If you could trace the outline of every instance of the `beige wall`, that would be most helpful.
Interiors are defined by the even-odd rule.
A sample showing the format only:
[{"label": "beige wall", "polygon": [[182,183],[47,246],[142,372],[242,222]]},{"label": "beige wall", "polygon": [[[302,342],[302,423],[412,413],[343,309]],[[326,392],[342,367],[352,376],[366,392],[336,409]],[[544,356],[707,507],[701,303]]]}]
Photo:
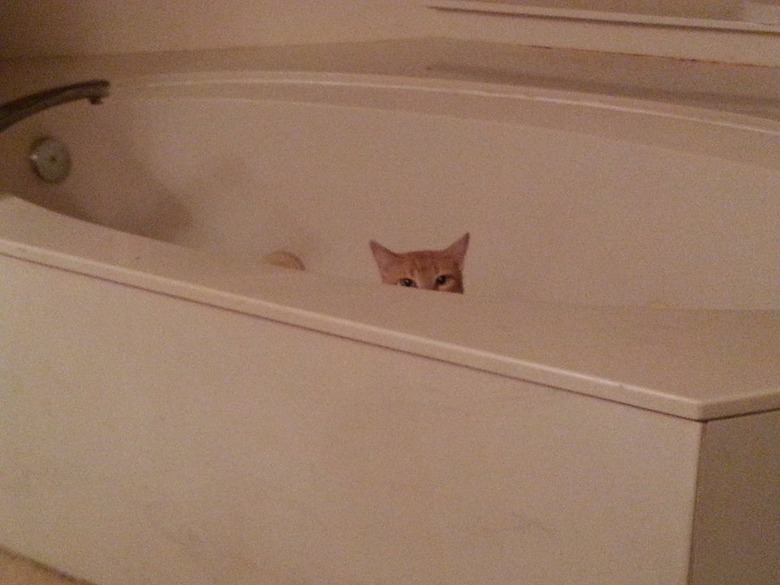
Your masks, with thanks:
[{"label": "beige wall", "polygon": [[3,0],[0,4],[0,59],[24,56],[95,54],[256,46],[271,44],[295,44],[428,37],[432,36],[597,50],[636,54],[647,54],[718,61],[780,65],[780,34],[739,34],[724,32],[553,20],[536,18],[463,14],[426,8],[426,0],[330,0],[326,2],[299,0],[225,0],[218,2],[199,0],[136,0],[129,2],[102,0]]}]

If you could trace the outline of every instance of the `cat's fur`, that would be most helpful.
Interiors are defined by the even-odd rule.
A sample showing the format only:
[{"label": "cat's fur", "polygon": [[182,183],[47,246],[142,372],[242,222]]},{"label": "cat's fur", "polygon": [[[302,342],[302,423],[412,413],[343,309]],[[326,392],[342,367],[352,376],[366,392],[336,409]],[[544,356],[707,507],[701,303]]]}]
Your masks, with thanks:
[{"label": "cat's fur", "polygon": [[381,279],[383,283],[438,291],[464,293],[463,274],[464,262],[470,235],[467,233],[444,250],[426,250],[401,253],[393,252],[375,241],[370,241],[370,247],[379,269]]}]

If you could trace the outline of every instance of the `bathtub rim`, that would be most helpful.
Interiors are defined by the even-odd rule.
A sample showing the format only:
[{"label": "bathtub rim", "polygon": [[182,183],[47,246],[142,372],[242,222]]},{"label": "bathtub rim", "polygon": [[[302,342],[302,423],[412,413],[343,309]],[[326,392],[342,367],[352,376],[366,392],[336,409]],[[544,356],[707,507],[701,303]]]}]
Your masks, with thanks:
[{"label": "bathtub rim", "polygon": [[[236,69],[231,71],[164,72],[117,75],[112,78],[112,94],[105,106],[110,107],[111,100],[200,99],[263,101],[280,101],[331,107],[360,108],[408,112],[533,126],[559,131],[603,136],[611,139],[689,152],[775,169],[780,159],[780,119],[703,104],[694,105],[685,101],[676,101],[670,96],[631,96],[545,87],[532,84],[371,73]],[[381,105],[376,104],[376,95],[384,96]]]},{"label": "bathtub rim", "polygon": [[[780,409],[780,365],[771,361],[773,342],[780,338],[780,310],[665,310],[642,307],[596,307],[520,301],[512,316],[492,317],[492,325],[512,328],[510,338],[499,339],[474,325],[491,322],[490,311],[464,296],[411,292],[421,296],[410,306],[406,290],[360,282],[337,283],[331,276],[225,261],[205,252],[125,233],[46,210],[10,194],[0,194],[0,255],[148,291],[450,363],[537,384],[696,421],[703,421]],[[691,371],[680,374],[683,379],[669,386],[663,372],[647,372],[647,356],[637,355],[605,369],[604,356],[621,355],[627,346],[676,357],[683,364],[690,362]],[[768,353],[763,361],[750,355],[735,356],[730,340],[743,336],[750,346],[763,346]],[[466,304],[471,322],[448,327],[437,318]],[[722,360],[736,368],[731,380],[719,380],[715,387],[705,368],[722,369]],[[573,322],[582,336],[592,332],[596,342],[583,354],[571,339]],[[718,347],[701,347],[697,339],[704,331]],[[387,316],[403,306],[409,313],[398,323]],[[360,300],[344,292],[360,289]],[[535,343],[536,356],[523,355]],[[325,294],[321,285],[324,279],[330,287]],[[549,359],[537,359],[549,352]]]},{"label": "bathtub rim", "polygon": [[545,102],[558,105],[574,105],[594,109],[604,109],[659,116],[669,116],[737,127],[747,125],[754,130],[780,134],[780,119],[717,108],[711,104],[707,105],[675,100],[672,94],[654,96],[649,92],[643,97],[640,92],[633,96],[594,91],[577,90],[572,88],[553,88],[526,82],[493,81],[379,73],[331,72],[284,69],[276,70],[239,68],[234,70],[177,71],[134,73],[112,76],[112,87],[135,97],[154,90],[180,90],[200,88],[211,86],[219,87],[220,97],[224,97],[224,88],[230,85],[248,87],[273,86],[316,86],[324,88],[353,88],[363,90],[417,91],[440,94],[471,95],[482,97]]}]

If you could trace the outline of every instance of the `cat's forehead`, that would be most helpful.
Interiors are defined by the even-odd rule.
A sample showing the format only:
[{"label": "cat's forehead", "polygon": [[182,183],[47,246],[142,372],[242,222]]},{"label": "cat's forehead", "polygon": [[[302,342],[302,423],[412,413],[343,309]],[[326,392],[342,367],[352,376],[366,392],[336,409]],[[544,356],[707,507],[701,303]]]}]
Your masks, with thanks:
[{"label": "cat's forehead", "polygon": [[457,267],[457,263],[455,259],[437,252],[419,251],[401,255],[397,264],[398,267],[421,272],[427,272],[441,270],[451,270]]}]

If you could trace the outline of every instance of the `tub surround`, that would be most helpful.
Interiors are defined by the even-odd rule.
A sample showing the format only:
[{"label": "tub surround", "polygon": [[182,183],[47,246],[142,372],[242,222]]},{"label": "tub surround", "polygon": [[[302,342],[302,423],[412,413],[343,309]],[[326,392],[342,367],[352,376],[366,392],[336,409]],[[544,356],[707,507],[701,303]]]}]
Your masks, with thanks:
[{"label": "tub surround", "polygon": [[[522,2],[536,5],[537,13],[523,15],[489,14],[486,10],[466,11],[432,9],[429,5],[456,4],[450,1],[399,0],[395,2],[358,5],[346,0],[336,0],[316,6],[304,1],[289,1],[282,10],[271,0],[230,0],[207,6],[193,0],[175,0],[167,12],[150,0],[138,0],[131,6],[110,6],[99,0],[81,0],[78,7],[51,0],[41,0],[33,7],[23,0],[6,0],[0,26],[0,57],[68,55],[124,54],[136,52],[193,51],[221,48],[253,47],[264,44],[287,46],[304,43],[370,42],[387,39],[416,40],[445,35],[454,39],[598,51],[619,54],[664,56],[679,59],[759,65],[780,65],[776,27],[745,23],[742,30],[722,30],[657,26],[653,24],[576,20],[577,11],[555,18],[555,11],[539,14],[539,4],[557,4],[559,8],[597,8],[593,2]],[[712,0],[665,1],[665,13],[681,16],[694,4],[704,5],[704,11],[693,10],[712,24],[735,16],[723,14],[723,3]],[[621,9],[637,10],[637,1],[595,2]],[[658,0],[644,3],[654,13],[660,6]],[[489,2],[459,2],[480,7],[491,7]],[[521,2],[494,3],[505,10]]]},{"label": "tub surround", "polygon": [[[763,375],[776,379],[776,362],[760,358],[777,352],[778,316],[735,312],[733,316],[630,309],[607,315],[600,309],[519,304],[527,315],[513,332],[512,351],[523,352],[522,361],[457,346],[463,340],[479,345],[467,327],[440,328],[442,314],[467,308],[445,295],[428,294],[411,310],[406,290],[356,283],[326,295],[311,294],[324,277],[269,268],[247,283],[247,266],[228,265],[208,255],[63,218],[4,197],[0,212],[18,226],[29,220],[49,232],[3,242],[0,258],[3,335],[0,352],[4,367],[0,436],[7,447],[0,455],[0,541],[6,548],[98,585],[157,583],[363,583],[432,582],[504,584],[508,578],[546,585],[586,581],[710,585],[712,575],[738,575],[740,584],[764,585],[776,570],[777,515],[778,410],[702,422],[658,412],[660,404],[691,413],[723,413],[776,404],[777,392],[696,396],[678,388],[656,397],[602,377],[567,371],[566,358],[589,359],[591,372],[617,360],[628,363],[623,372],[676,367],[693,382],[722,381],[753,373],[745,362],[733,370],[732,351],[754,351]],[[641,397],[656,411],[613,401]],[[528,362],[528,347],[545,351],[541,363]],[[703,356],[704,373],[685,369]],[[20,235],[3,222],[3,235]],[[406,317],[390,320],[386,310]]]}]

